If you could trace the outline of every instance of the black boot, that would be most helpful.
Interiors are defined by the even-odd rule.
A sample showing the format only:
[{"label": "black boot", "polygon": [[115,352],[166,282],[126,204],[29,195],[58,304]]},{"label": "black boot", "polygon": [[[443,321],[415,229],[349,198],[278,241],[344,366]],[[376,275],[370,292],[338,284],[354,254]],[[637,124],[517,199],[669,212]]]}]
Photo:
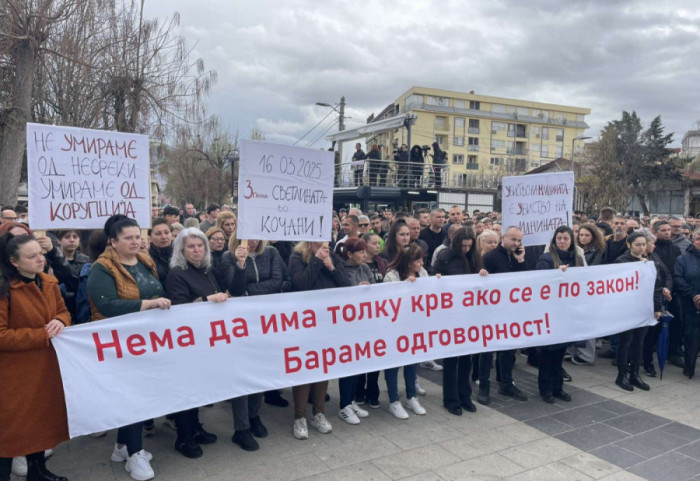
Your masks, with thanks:
[{"label": "black boot", "polygon": [[256,451],[260,448],[253,436],[250,429],[235,431],[232,438],[232,442],[238,445],[243,449],[247,451]]},{"label": "black boot", "polygon": [[630,378],[629,381],[631,385],[645,391],[649,391],[650,389],[649,385],[644,382],[639,375],[639,366],[634,364],[631,368]]},{"label": "black boot", "polygon": [[64,477],[58,476],[52,473],[46,468],[43,452],[38,455],[31,455],[27,457],[28,466],[27,481],[68,481],[68,479]]},{"label": "black boot", "polygon": [[265,438],[268,434],[268,430],[263,424],[259,416],[254,416],[256,417],[249,418],[250,426],[251,426],[250,430],[254,437],[261,438]]},{"label": "black boot", "polygon": [[626,374],[619,373],[614,383],[623,389],[629,391],[633,391],[634,389],[633,385],[628,381]]}]

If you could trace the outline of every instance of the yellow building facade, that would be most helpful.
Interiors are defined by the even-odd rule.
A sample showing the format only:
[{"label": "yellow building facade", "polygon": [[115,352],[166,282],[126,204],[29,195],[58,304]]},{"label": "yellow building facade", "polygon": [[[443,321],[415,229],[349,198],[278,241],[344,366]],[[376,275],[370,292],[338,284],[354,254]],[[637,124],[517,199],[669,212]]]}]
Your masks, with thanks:
[{"label": "yellow building facade", "polygon": [[409,149],[414,145],[430,145],[437,141],[443,150],[447,152],[450,171],[450,185],[456,187],[473,185],[474,178],[497,177],[522,173],[561,157],[569,158],[583,154],[583,141],[574,139],[581,136],[588,127],[584,117],[592,112],[587,108],[560,105],[490,96],[420,87],[412,87],[389,105],[372,121],[407,113],[415,115],[415,122],[411,127],[410,140],[406,127],[378,134],[367,142],[381,144],[384,158],[390,158],[394,148],[410,141]]}]

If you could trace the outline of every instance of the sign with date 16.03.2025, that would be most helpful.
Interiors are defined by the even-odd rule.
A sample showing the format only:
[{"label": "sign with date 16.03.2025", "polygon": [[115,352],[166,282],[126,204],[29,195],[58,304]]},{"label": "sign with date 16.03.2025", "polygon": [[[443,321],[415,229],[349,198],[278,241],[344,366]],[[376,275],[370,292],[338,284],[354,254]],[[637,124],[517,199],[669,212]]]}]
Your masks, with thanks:
[{"label": "sign with date 16.03.2025", "polygon": [[239,200],[238,239],[247,239],[303,241],[327,241],[331,238],[334,165],[334,156],[332,152],[254,141],[242,141],[238,194]]}]

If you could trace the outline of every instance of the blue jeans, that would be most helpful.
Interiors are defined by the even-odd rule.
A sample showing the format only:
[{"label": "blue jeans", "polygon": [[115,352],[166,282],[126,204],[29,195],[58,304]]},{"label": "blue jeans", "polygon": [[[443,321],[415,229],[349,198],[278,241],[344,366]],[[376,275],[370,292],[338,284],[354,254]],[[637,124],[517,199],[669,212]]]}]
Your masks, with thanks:
[{"label": "blue jeans", "polygon": [[[390,404],[399,400],[398,387],[398,368],[392,368],[384,370]],[[406,398],[409,399],[416,396],[416,392],[415,385],[417,377],[417,364],[403,366],[403,371],[406,388]]]}]

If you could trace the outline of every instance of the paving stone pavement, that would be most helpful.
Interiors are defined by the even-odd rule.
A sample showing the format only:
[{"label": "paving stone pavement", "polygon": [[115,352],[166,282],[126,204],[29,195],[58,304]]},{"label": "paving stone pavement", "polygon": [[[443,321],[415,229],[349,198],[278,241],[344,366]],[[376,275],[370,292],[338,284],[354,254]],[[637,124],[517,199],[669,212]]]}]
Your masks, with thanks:
[{"label": "paving stone pavement", "polygon": [[[384,381],[380,378],[382,405],[358,426],[347,425],[337,417],[338,382],[331,382],[326,413],[333,426],[333,432],[324,436],[310,429],[310,439],[301,442],[292,437],[292,409],[264,406],[260,414],[270,433],[256,453],[244,452],[230,441],[233,432],[230,405],[224,402],[199,411],[206,428],[220,437],[216,444],[203,447],[205,455],[192,461],[174,451],[175,432],[163,425],[164,418],[155,420],[160,432],[144,441],[144,448],[152,452],[156,479],[179,480],[378,480],[452,481],[463,480],[559,480],[650,481],[700,480],[700,380],[687,380],[676,367],[667,366],[663,380],[646,378],[652,391],[627,393],[613,384],[616,368],[600,358],[593,366],[564,365],[574,379],[565,386],[573,395],[572,403],[545,404],[536,395],[536,370],[525,365],[525,358],[518,356],[515,383],[531,397],[526,403],[499,396],[492,381],[492,403],[488,408],[477,404],[477,413],[452,416],[441,407],[441,373],[419,369],[420,380],[428,395],[420,399],[429,414],[401,421],[388,414]],[[80,437],[58,446],[48,467],[72,480],[129,480],[123,464],[109,461],[116,434],[114,430],[102,438]],[[291,392],[285,389],[284,396],[291,400]]]}]

